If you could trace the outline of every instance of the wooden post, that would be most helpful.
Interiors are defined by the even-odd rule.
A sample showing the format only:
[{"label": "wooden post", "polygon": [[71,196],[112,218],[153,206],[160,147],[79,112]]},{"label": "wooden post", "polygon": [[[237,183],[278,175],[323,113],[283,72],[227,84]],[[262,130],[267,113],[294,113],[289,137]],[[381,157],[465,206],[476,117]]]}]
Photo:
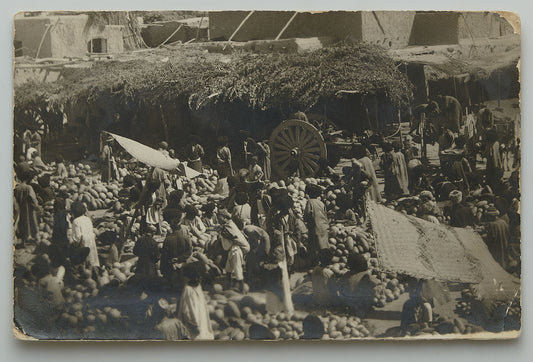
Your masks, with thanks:
[{"label": "wooden post", "polygon": [[425,140],[424,136],[424,132],[426,121],[425,113],[421,113],[420,119],[419,130],[421,138],[421,154],[422,162],[425,163],[427,159],[427,153]]},{"label": "wooden post", "polygon": [[164,115],[162,104],[159,104],[159,108],[162,122],[163,126],[164,134],[164,138],[166,142],[169,142],[168,135],[168,127],[165,116]]},{"label": "wooden post", "polygon": [[205,15],[205,13],[204,13],[201,18],[198,26],[195,38],[196,42],[198,40],[199,36],[200,29]]},{"label": "wooden post", "polygon": [[497,75],[498,97],[498,105],[497,110],[500,111],[502,110],[500,102],[501,102],[501,72],[499,71],[498,70]]},{"label": "wooden post", "polygon": [[378,98],[377,94],[374,95],[375,101],[375,116],[376,130],[378,130],[380,129],[379,118],[379,111],[378,102]]},{"label": "wooden post", "polygon": [[292,22],[298,13],[298,11],[295,11],[295,12],[282,29],[278,34],[275,39],[276,41],[280,39],[280,38]]},{"label": "wooden post", "polygon": [[402,146],[403,148],[403,138],[401,122],[401,102],[399,102],[398,105],[398,119],[399,129],[400,143]]},{"label": "wooden post", "polygon": [[46,24],[46,27],[45,32],[44,32],[38,47],[35,57],[35,62],[37,61],[39,54],[41,50],[41,48],[44,42],[44,40],[46,36],[50,30],[52,26],[52,24]]},{"label": "wooden post", "polygon": [[161,47],[163,45],[173,37],[183,26],[183,24],[180,24],[176,30],[168,37],[161,43],[157,46],[157,48]]},{"label": "wooden post", "polygon": [[227,46],[242,27],[245,23],[251,16],[255,11],[253,10],[248,13],[248,14],[241,22],[239,25],[230,37],[225,45],[224,44],[223,50],[225,50]]}]

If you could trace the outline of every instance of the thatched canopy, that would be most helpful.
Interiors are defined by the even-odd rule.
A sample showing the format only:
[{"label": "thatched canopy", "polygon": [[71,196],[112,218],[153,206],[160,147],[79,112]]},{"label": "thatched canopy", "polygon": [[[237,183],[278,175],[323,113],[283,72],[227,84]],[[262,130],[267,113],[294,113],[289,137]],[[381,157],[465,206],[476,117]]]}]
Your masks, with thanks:
[{"label": "thatched canopy", "polygon": [[322,49],[311,52],[287,54],[260,54],[238,53],[227,55],[209,53],[197,48],[181,47],[175,50],[162,49],[150,54],[137,55],[135,59],[125,59],[97,62],[86,68],[63,68],[61,80],[53,83],[25,83],[15,88],[15,108],[20,109],[32,109],[46,104],[64,105],[70,102],[95,102],[98,98],[110,96],[128,104],[153,105],[171,101],[188,96],[191,109],[200,109],[210,104],[239,102],[260,110],[283,107],[289,110],[308,110],[319,101],[339,96],[339,91],[363,94],[380,92],[395,102],[400,100],[409,101],[411,94],[411,85],[403,74],[397,70],[392,60],[381,48],[366,44],[345,44],[336,47]]}]

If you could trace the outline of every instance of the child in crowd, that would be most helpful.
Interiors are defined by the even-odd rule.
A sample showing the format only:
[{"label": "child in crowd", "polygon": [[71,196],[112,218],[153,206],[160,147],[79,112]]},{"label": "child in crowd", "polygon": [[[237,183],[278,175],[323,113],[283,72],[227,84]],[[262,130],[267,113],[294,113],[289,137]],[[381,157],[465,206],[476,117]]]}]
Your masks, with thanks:
[{"label": "child in crowd", "polygon": [[178,318],[186,327],[189,333],[190,338],[194,340],[213,340],[214,336],[212,328],[206,301],[201,285],[201,281],[202,267],[201,263],[195,262],[196,263],[186,264],[183,269],[183,275],[185,282],[185,287],[181,296],[178,312]]}]

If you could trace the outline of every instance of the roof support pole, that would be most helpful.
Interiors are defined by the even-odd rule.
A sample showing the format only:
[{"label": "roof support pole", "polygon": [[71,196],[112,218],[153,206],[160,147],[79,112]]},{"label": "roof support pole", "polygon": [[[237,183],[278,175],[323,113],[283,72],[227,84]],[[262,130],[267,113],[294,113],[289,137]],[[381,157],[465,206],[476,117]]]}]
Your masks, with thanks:
[{"label": "roof support pole", "polygon": [[163,45],[173,37],[183,26],[183,24],[180,24],[176,30],[168,37],[161,43],[157,46],[157,48],[161,47]]},{"label": "roof support pole", "polygon": [[295,11],[295,12],[285,25],[278,34],[275,39],[276,41],[280,39],[283,34],[292,22],[298,13],[298,11]]},{"label": "roof support pole", "polygon": [[239,25],[230,37],[225,45],[224,44],[223,50],[225,50],[227,46],[232,40],[238,32],[242,27],[255,11],[256,10],[253,10],[248,13],[248,14],[241,22]]},{"label": "roof support pole", "polygon": [[37,61],[38,57],[45,39],[46,36],[50,30],[52,26],[52,24],[46,24],[46,28],[44,32],[38,47],[35,57],[35,62]]}]

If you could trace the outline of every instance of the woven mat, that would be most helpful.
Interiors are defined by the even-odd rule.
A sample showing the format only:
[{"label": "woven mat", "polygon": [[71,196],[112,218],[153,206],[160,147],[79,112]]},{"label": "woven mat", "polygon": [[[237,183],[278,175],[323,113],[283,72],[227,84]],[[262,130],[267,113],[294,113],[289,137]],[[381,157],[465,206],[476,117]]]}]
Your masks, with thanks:
[{"label": "woven mat", "polygon": [[507,299],[515,294],[519,288],[520,284],[519,280],[506,272],[492,257],[481,237],[470,228],[454,228],[444,225],[435,224],[415,217],[409,216],[373,202],[369,202],[367,207],[375,239],[377,255],[380,265],[384,270],[402,273],[419,278],[432,279],[448,282],[473,283],[478,284],[478,292],[483,296]]}]

